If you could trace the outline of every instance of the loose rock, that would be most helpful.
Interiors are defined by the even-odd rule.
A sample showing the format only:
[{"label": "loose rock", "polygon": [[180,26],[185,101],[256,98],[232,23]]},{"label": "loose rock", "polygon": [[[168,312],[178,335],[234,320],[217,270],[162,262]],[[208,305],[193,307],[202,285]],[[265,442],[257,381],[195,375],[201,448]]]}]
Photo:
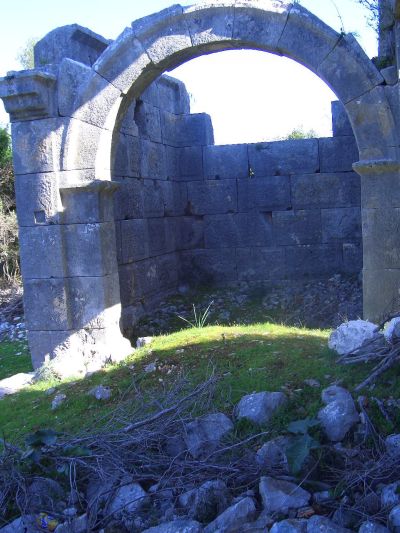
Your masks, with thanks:
[{"label": "loose rock", "polygon": [[288,519],[275,523],[270,530],[270,533],[306,533],[307,529],[307,522],[304,520]]},{"label": "loose rock", "polygon": [[307,521],[307,533],[351,533],[351,530],[342,527],[336,524],[331,520],[325,517],[317,515],[315,515]]},{"label": "loose rock", "polygon": [[203,529],[200,523],[195,521],[189,520],[175,520],[177,521],[167,522],[159,525],[145,530],[143,533],[202,533]]},{"label": "loose rock", "polygon": [[55,410],[59,408],[65,401],[67,397],[65,394],[60,394],[56,395],[52,402],[51,407],[52,410]]},{"label": "loose rock", "polygon": [[133,483],[131,484],[125,485],[118,488],[109,506],[108,511],[118,517],[122,513],[134,513],[140,510],[147,502],[147,497],[146,493],[138,483]]},{"label": "loose rock", "polygon": [[99,385],[89,391],[88,394],[95,397],[98,400],[106,400],[110,399],[112,392],[111,394],[111,389],[102,385]]},{"label": "loose rock", "polygon": [[358,348],[366,342],[372,339],[376,334],[378,326],[368,321],[360,320],[351,320],[353,321],[346,322],[342,324],[335,330],[331,333],[328,343],[329,348],[336,351],[340,355],[348,353]]},{"label": "loose rock", "polygon": [[286,396],[281,392],[262,392],[246,395],[240,400],[235,409],[235,413],[237,420],[246,419],[256,424],[265,425],[271,418],[275,411],[286,403]]},{"label": "loose rock", "polygon": [[389,527],[391,532],[396,533],[400,533],[400,505],[396,505],[391,511],[389,515],[388,522]]},{"label": "loose rock", "polygon": [[368,521],[363,523],[360,527],[358,531],[358,533],[390,533],[388,529],[384,526],[376,522]]},{"label": "loose rock", "polygon": [[196,419],[185,426],[185,432],[184,439],[188,450],[194,458],[198,458],[203,455],[210,453],[217,447],[220,442],[227,434],[233,430],[233,423],[227,416],[222,413],[215,413],[210,415]]},{"label": "loose rock", "polygon": [[251,521],[255,518],[256,510],[255,504],[252,498],[247,497],[227,509],[204,529],[204,533],[241,533],[241,526]]},{"label": "loose rock", "polygon": [[268,512],[288,513],[289,509],[298,509],[305,506],[309,503],[311,497],[310,493],[293,483],[283,480],[279,480],[269,477],[262,477],[260,481],[259,488],[260,495],[262,499],[264,509]]},{"label": "loose rock", "polygon": [[350,393],[341,387],[336,386],[332,386],[322,391],[322,401],[327,405],[319,411],[318,416],[326,435],[330,441],[335,442],[341,441],[347,433],[359,420],[359,416],[356,409],[354,401]]}]

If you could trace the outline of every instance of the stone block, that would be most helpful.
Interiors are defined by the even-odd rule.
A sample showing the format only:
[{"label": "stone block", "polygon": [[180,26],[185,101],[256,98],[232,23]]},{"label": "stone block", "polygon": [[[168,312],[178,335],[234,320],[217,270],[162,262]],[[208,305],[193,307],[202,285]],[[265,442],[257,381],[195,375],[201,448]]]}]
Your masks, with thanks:
[{"label": "stone block", "polygon": [[160,181],[159,185],[162,191],[162,194],[164,206],[164,212],[166,216],[175,216],[184,214],[187,206],[187,188],[186,183],[182,183],[170,181]]},{"label": "stone block", "polygon": [[136,289],[135,284],[136,280],[135,275],[135,263],[127,263],[129,264],[119,265],[118,269],[120,289],[121,303],[124,308],[136,302],[139,298],[136,293]]},{"label": "stone block", "polygon": [[126,220],[121,222],[121,239],[122,263],[128,263],[142,260],[149,257],[149,236],[148,232],[147,221],[143,219],[137,219],[133,220]]},{"label": "stone block", "polygon": [[376,175],[372,168],[372,172],[361,176],[361,181],[362,185],[361,190],[362,205],[366,208],[383,208],[400,207],[400,173],[394,169],[381,172],[376,168]]},{"label": "stone block", "polygon": [[67,287],[67,283],[65,279],[33,279],[24,281],[24,301],[25,319],[28,330],[52,331],[57,330],[66,330],[71,329],[72,325],[69,313],[69,307]]},{"label": "stone block", "polygon": [[335,87],[335,93],[341,101],[345,104],[359,97],[373,88],[384,83],[384,79],[358,43],[352,34],[341,35],[339,42],[318,67],[318,75],[331,87]]},{"label": "stone block", "polygon": [[287,278],[292,280],[299,279],[311,279],[320,277],[331,276],[333,272],[343,272],[343,265],[342,244],[333,244],[331,245],[309,245],[289,246],[285,247],[286,268]]},{"label": "stone block", "polygon": [[172,289],[176,289],[178,285],[179,277],[178,275],[179,271],[178,256],[174,253],[168,253],[170,254],[165,254],[157,258],[157,271],[159,287],[161,292],[166,292],[166,293]]},{"label": "stone block", "polygon": [[132,23],[132,29],[134,34],[141,42],[152,62],[156,65],[162,62],[167,63],[164,68],[166,70],[170,66],[176,66],[176,58],[172,61],[171,56],[180,56],[185,57],[185,51],[192,47],[192,42],[183,16],[183,8],[178,5],[174,5],[159,12],[137,20]]},{"label": "stone block", "polygon": [[355,125],[354,132],[359,150],[360,160],[374,160],[387,158],[391,158],[393,150],[389,148],[398,145],[398,133],[396,127],[384,87],[375,87],[370,91],[346,104],[346,110],[352,124]]},{"label": "stone block", "polygon": [[393,312],[397,312],[399,305],[400,269],[381,269],[375,270],[369,269],[364,266],[363,275],[363,318],[378,324],[384,318]]},{"label": "stone block", "polygon": [[283,248],[278,249],[270,248],[238,248],[236,252],[238,279],[240,281],[264,281],[284,279],[286,267],[285,262],[285,253]]},{"label": "stone block", "polygon": [[[116,220],[120,220],[136,218],[140,218],[144,216],[144,201],[145,193],[144,195],[145,186],[143,180],[132,178],[124,178],[117,181],[119,186],[114,195],[114,211]],[[148,208],[149,201],[147,198],[146,205]],[[149,180],[145,180],[147,184]]]},{"label": "stone block", "polygon": [[150,256],[158,256],[169,251],[167,245],[167,239],[165,223],[165,218],[156,218],[147,220],[148,230],[148,239]]},{"label": "stone block", "polygon": [[185,179],[193,180],[196,179],[204,179],[203,168],[203,150],[201,146],[194,146],[192,147],[186,147],[178,149],[179,151],[179,176]]},{"label": "stone block", "polygon": [[51,359],[57,355],[61,351],[63,346],[68,342],[72,333],[71,331],[28,331],[28,342],[33,368],[37,369],[44,363],[46,359]]},{"label": "stone block", "polygon": [[163,144],[153,142],[145,140],[141,140],[141,148],[142,152],[141,165],[141,176],[145,178],[158,179],[166,179],[167,177],[166,157],[165,148]]},{"label": "stone block", "polygon": [[312,174],[292,176],[291,180],[292,188],[292,204],[294,209],[315,208],[354,207],[360,207],[360,178],[354,173],[328,173],[324,174]]},{"label": "stone block", "polygon": [[[92,180],[85,183],[84,181],[80,182],[77,178],[83,178],[86,173],[76,172],[71,172],[61,173],[61,177],[60,182],[73,183],[71,186],[61,186],[60,191],[62,207],[60,215],[60,220],[62,224],[80,224],[91,223],[110,222],[114,220],[113,203],[113,196],[118,189],[118,184],[114,182],[98,180]],[[76,176],[76,181],[74,182],[74,176]]]},{"label": "stone block", "polygon": [[339,136],[341,137],[320,138],[319,141],[320,163],[320,172],[351,172],[353,163],[357,162],[359,159],[358,148],[354,136]]},{"label": "stone block", "polygon": [[204,222],[203,217],[185,217],[187,216],[179,218],[179,232],[177,235],[177,250],[187,250],[199,248],[204,248]]},{"label": "stone block", "polygon": [[66,275],[64,269],[66,267],[63,247],[62,226],[58,225],[52,225],[50,226],[21,227],[19,233],[19,238],[21,265],[21,269],[24,280],[55,277],[62,277]]},{"label": "stone block", "polygon": [[276,244],[284,246],[288,245],[321,244],[321,211],[316,209],[314,210],[277,211],[272,214],[274,233]]},{"label": "stone block", "polygon": [[136,100],[133,100],[128,107],[120,121],[120,133],[137,137],[139,133],[138,134],[138,129],[137,125],[135,121],[135,116]]},{"label": "stone block", "polygon": [[169,179],[177,179],[179,176],[179,149],[174,147],[166,146],[165,145],[166,168],[167,175]]},{"label": "stone block", "polygon": [[368,270],[391,269],[395,269],[400,268],[400,234],[399,230],[400,224],[400,208],[364,209],[362,211],[363,242],[364,252],[364,269]]},{"label": "stone block", "polygon": [[188,202],[191,214],[198,215],[224,213],[231,213],[237,211],[237,201],[236,180],[209,180],[204,182],[188,182],[187,186],[188,190]]},{"label": "stone block", "polygon": [[357,207],[352,208],[321,209],[322,233],[322,242],[327,243],[337,241],[344,241],[352,243],[359,243],[361,240],[361,210]]},{"label": "stone block", "polygon": [[19,226],[33,226],[39,224],[57,224],[60,219],[61,203],[58,190],[57,175],[53,173],[21,175],[15,177],[15,189],[18,219]]},{"label": "stone block", "polygon": [[244,44],[248,47],[253,44],[255,48],[267,51],[275,51],[285,26],[290,8],[290,4],[287,2],[277,3],[254,1],[249,2],[244,0],[235,3],[235,21],[234,25],[233,38],[236,42],[235,45]]},{"label": "stone block", "polygon": [[15,174],[30,174],[62,170],[61,161],[63,142],[63,135],[66,125],[66,119],[61,119],[49,118],[51,119],[36,120],[29,122],[16,122],[12,124],[13,160]]},{"label": "stone block", "polygon": [[158,107],[155,107],[147,103],[143,102],[139,99],[137,102],[135,113],[135,121],[139,129],[139,134],[141,138],[160,143],[162,143],[160,111]]},{"label": "stone block", "polygon": [[287,57],[291,58],[304,65],[314,72],[316,72],[319,66],[338,43],[340,35],[306,9],[299,4],[295,4],[290,11],[287,23],[279,40],[277,48]]},{"label": "stone block", "polygon": [[361,272],[363,267],[363,250],[361,244],[345,243],[343,245],[343,261],[344,271],[351,274],[357,274]]},{"label": "stone block", "polygon": [[235,16],[234,6],[221,6],[221,2],[214,2],[203,3],[199,6],[193,6],[185,7],[184,10],[186,20],[193,45],[194,46],[203,46],[209,44],[217,43],[220,41],[231,41],[233,35],[233,31]]},{"label": "stone block", "polygon": [[155,180],[147,179],[143,181],[143,201],[144,217],[160,217],[164,216],[164,204],[162,192],[163,192],[160,183]]},{"label": "stone block", "polygon": [[261,210],[265,211],[279,209],[286,209],[291,207],[291,201],[290,178],[287,176],[269,176],[264,178],[248,179],[239,180],[237,184],[238,188],[238,211],[244,211]]},{"label": "stone block", "polygon": [[94,64],[92,68],[121,91],[126,93],[146,68],[151,62],[142,45],[136,38],[134,33],[131,28],[126,28],[117,38],[116,40],[109,45],[107,50]]},{"label": "stone block", "polygon": [[94,276],[98,277],[112,274],[116,269],[116,239],[114,222],[108,222],[106,223],[74,224],[62,226],[62,233],[66,264],[65,266],[66,276],[70,277],[81,276]]},{"label": "stone block", "polygon": [[113,171],[113,175],[124,177],[139,177],[141,173],[141,162],[142,158],[141,149],[142,146],[139,138],[119,133],[118,142],[114,145],[113,150],[114,154],[112,167]]},{"label": "stone block", "polygon": [[211,284],[213,283],[222,285],[228,283],[237,279],[236,262],[235,249],[225,249],[223,250],[203,250],[185,251],[180,254],[181,259],[180,266],[180,279],[190,285],[203,284]]},{"label": "stone block", "polygon": [[207,146],[203,148],[204,168],[204,177],[211,179],[224,179],[249,178],[249,166],[247,150],[247,145],[227,145],[225,146]]},{"label": "stone block", "polygon": [[188,115],[175,115],[164,111],[161,115],[161,119],[163,142],[171,146],[181,147],[202,146],[214,144],[213,128],[210,116],[205,113],[201,113]]},{"label": "stone block", "polygon": [[296,173],[310,173],[317,172],[319,168],[318,139],[306,139],[302,140],[281,141],[255,144],[249,145],[249,161],[251,170],[254,174],[255,178],[278,175],[286,175]]},{"label": "stone block", "polygon": [[89,78],[92,73],[91,68],[87,65],[68,58],[64,58],[59,66],[57,92],[57,100],[59,115],[66,117],[72,117],[74,112],[76,111],[76,98],[82,86]]},{"label": "stone block", "polygon": [[34,45],[34,54],[35,66],[41,66],[51,64],[59,64],[66,57],[91,66],[109,45],[111,41],[95,33],[88,29],[77,24],[71,24],[54,29]]},{"label": "stone block", "polygon": [[183,114],[190,114],[190,99],[185,84],[181,81],[165,74],[157,80],[158,90],[158,99],[156,104],[161,110],[178,115]]},{"label": "stone block", "polygon": [[346,136],[354,135],[349,119],[347,115],[346,110],[342,102],[338,101],[331,102],[332,122],[332,131],[334,137],[343,135]]},{"label": "stone block", "polygon": [[273,245],[274,241],[272,218],[272,214],[256,213],[237,213],[239,214],[215,215],[209,215],[204,217],[204,235],[206,248],[223,248],[246,247],[250,246],[261,247],[269,246]]}]

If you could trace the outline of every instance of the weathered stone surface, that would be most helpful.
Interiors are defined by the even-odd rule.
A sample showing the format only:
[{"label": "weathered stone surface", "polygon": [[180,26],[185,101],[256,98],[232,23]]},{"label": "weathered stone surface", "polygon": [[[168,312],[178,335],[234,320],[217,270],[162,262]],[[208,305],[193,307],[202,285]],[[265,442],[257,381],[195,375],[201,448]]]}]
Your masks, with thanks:
[{"label": "weathered stone surface", "polygon": [[400,455],[400,434],[394,434],[387,437],[386,436],[385,442],[386,450],[391,456]]},{"label": "weathered stone surface", "polygon": [[233,179],[249,177],[249,167],[247,151],[247,145],[217,145],[215,146],[206,146],[203,148],[204,168],[204,177],[211,179]]},{"label": "weathered stone surface", "polygon": [[155,142],[160,143],[162,142],[161,129],[160,109],[138,99],[136,106],[135,113],[135,121],[138,126],[140,136],[145,139]]},{"label": "weathered stone surface", "polygon": [[396,505],[391,511],[389,515],[388,522],[389,528],[390,526],[390,531],[394,533],[399,533],[400,531],[400,505]]},{"label": "weathered stone surface", "polygon": [[395,506],[400,504],[400,492],[399,494],[400,486],[400,482],[395,482],[390,484],[383,487],[381,494],[381,504],[383,508],[390,509]]},{"label": "weathered stone surface", "polygon": [[341,101],[334,101],[331,103],[332,121],[332,125],[333,137],[342,136],[350,136],[354,135],[345,107]]},{"label": "weathered stone surface", "polygon": [[177,533],[179,530],[179,533],[202,533],[203,529],[200,523],[192,520],[177,520],[170,522],[166,522],[157,526],[144,530],[143,533]]},{"label": "weathered stone surface", "polygon": [[296,175],[291,178],[292,192],[292,200],[293,208],[301,209],[313,207],[325,208],[342,207],[353,207],[360,206],[360,181],[358,176],[354,173],[326,173],[322,174],[312,174]]},{"label": "weathered stone surface", "polygon": [[233,423],[227,416],[221,413],[214,413],[201,418],[196,419],[185,426],[185,432],[184,439],[191,455],[196,458],[209,454],[217,447],[222,439],[233,430]]},{"label": "weathered stone surface", "polygon": [[255,393],[244,396],[239,402],[235,408],[235,415],[238,420],[242,419],[246,419],[254,423],[261,425],[266,425],[276,410],[283,406],[286,402],[286,396],[280,392],[261,392],[259,393]]},{"label": "weathered stone surface", "polygon": [[269,470],[275,468],[280,468],[285,471],[289,471],[288,461],[286,456],[285,449],[288,444],[288,439],[284,437],[279,437],[267,442],[257,451],[256,458],[257,464],[263,469]]},{"label": "weathered stone surface", "polygon": [[288,520],[283,520],[274,524],[270,530],[270,533],[306,533],[307,529],[307,524],[305,520],[287,519]]},{"label": "weathered stone surface", "polygon": [[15,190],[18,208],[18,222],[20,227],[25,226],[33,226],[37,224],[51,224],[59,222],[59,213],[61,206],[57,184],[56,175],[51,173],[39,174],[20,175],[15,177]]},{"label": "weathered stone surface", "polygon": [[32,384],[34,380],[34,373],[19,373],[7,378],[0,380],[0,399],[7,395],[13,394],[26,387]]},{"label": "weathered stone surface", "polygon": [[343,269],[343,261],[342,246],[333,244],[329,245],[308,245],[286,246],[285,251],[286,268],[285,272],[287,279],[305,279],[315,277],[320,277],[328,275],[333,270],[340,273]]},{"label": "weathered stone surface", "polygon": [[223,512],[225,511],[231,501],[231,497],[225,483],[221,480],[212,480],[204,483],[198,488],[183,494],[179,499],[180,504],[184,510],[188,517],[204,523],[210,522]]},{"label": "weathered stone surface", "polygon": [[288,21],[280,38],[278,44],[278,49],[287,56],[306,66],[315,73],[322,62],[335,47],[340,37],[337,33],[299,4],[295,4],[290,11]]},{"label": "weathered stone surface", "polygon": [[148,227],[146,219],[132,219],[132,220],[121,221],[121,248],[122,252],[121,259],[122,264],[141,260],[149,257],[149,250]]},{"label": "weathered stone surface", "polygon": [[359,273],[362,271],[363,263],[363,253],[362,246],[358,244],[348,243],[343,243],[343,271],[352,274]]},{"label": "weathered stone surface", "polygon": [[134,137],[130,135],[124,135],[120,134],[118,140],[113,157],[113,171],[115,176],[128,177],[137,177],[141,176],[141,164],[143,157],[147,157],[147,153],[142,153],[142,146],[139,137]]},{"label": "weathered stone surface", "polygon": [[191,214],[198,215],[209,215],[221,213],[231,213],[237,211],[237,199],[236,184],[234,180],[208,180],[204,182],[190,182],[187,184],[188,196],[188,200],[190,203],[190,208]]},{"label": "weathered stone surface", "polygon": [[242,281],[277,280],[284,279],[286,275],[285,249],[278,249],[258,247],[256,248],[237,248],[236,253],[237,271],[238,279]]},{"label": "weathered stone surface", "polygon": [[264,178],[254,178],[247,180],[239,180],[237,184],[238,190],[238,211],[251,211],[255,209],[266,211],[270,211],[280,209],[286,209],[291,207],[291,202],[290,179],[288,176],[268,176]]},{"label": "weathered stone surface", "polygon": [[338,241],[355,242],[360,242],[361,238],[361,212],[359,208],[356,207],[352,208],[328,209],[321,209],[322,238],[322,242],[326,243]]},{"label": "weathered stone surface", "polygon": [[368,321],[360,320],[355,320],[351,321],[345,322],[331,333],[328,343],[329,348],[336,351],[340,355],[348,353],[358,348],[370,340],[375,336],[378,326],[375,324]]},{"label": "weathered stone surface", "polygon": [[93,69],[116,87],[123,92],[127,92],[131,86],[148,66],[151,62],[141,44],[136,38],[134,33],[131,28],[126,28],[98,59],[93,65]]},{"label": "weathered stone surface", "polygon": [[331,520],[323,516],[315,515],[307,521],[307,533],[313,533],[317,532],[324,533],[351,533],[351,530],[347,529],[337,525]]},{"label": "weathered stone surface", "polygon": [[141,144],[141,176],[145,178],[158,179],[167,179],[166,159],[165,146],[159,143],[156,143],[142,139]]},{"label": "weathered stone surface", "polygon": [[277,211],[272,214],[275,240],[277,245],[309,244],[321,242],[321,210],[294,210],[290,211]]},{"label": "weathered stone surface", "polygon": [[184,8],[184,12],[186,16],[186,20],[193,45],[198,46],[205,45],[222,41],[231,40],[233,32],[235,14],[234,10],[234,6],[230,5],[226,7],[216,2],[209,2],[206,4],[203,3],[196,7],[196,5]]},{"label": "weathered stone surface", "polygon": [[84,533],[87,531],[88,523],[88,519],[86,514],[85,514],[73,519],[60,525],[56,527],[55,533]]},{"label": "weathered stone surface", "polygon": [[307,139],[303,140],[283,141],[253,144],[248,146],[250,167],[254,174],[255,178],[278,175],[285,175],[302,172],[307,173],[313,173],[319,170],[318,139]]},{"label": "weathered stone surface", "polygon": [[180,147],[203,146],[213,144],[214,140],[213,133],[213,128],[210,116],[206,113],[202,113],[187,115],[177,115],[165,112],[161,114],[161,122],[163,141],[170,146]]},{"label": "weathered stone surface", "polygon": [[341,35],[339,41],[333,50],[324,60],[318,68],[318,75],[322,77],[331,87],[335,87],[335,93],[344,104],[351,101],[375,87],[382,84],[384,81],[380,73],[369,59],[352,34]]},{"label": "weathered stone surface", "polygon": [[364,265],[366,269],[397,269],[399,265],[400,255],[400,236],[397,230],[400,222],[400,208],[386,208],[376,209],[362,209],[362,221],[364,244],[365,250],[369,252],[365,254]]},{"label": "weathered stone surface", "polygon": [[393,301],[394,296],[397,292],[400,285],[400,269],[378,269],[374,270],[363,268],[363,303],[364,315],[366,319],[373,320],[379,323],[389,312],[396,312],[396,307],[394,303],[388,303]]},{"label": "weathered stone surface", "polygon": [[341,387],[336,386],[332,386],[322,391],[322,401],[327,405],[319,411],[318,418],[329,440],[335,442],[341,441],[352,427],[360,420],[353,400],[350,393]]},{"label": "weathered stone surface", "polygon": [[262,213],[240,213],[233,215],[210,215],[204,217],[204,239],[206,248],[229,248],[251,246],[269,246],[274,243],[272,222],[269,216]]},{"label": "weathered stone surface", "polygon": [[157,80],[158,93],[157,98],[153,105],[159,105],[160,109],[177,115],[190,113],[190,100],[188,92],[183,82],[170,76],[164,74],[162,77]]},{"label": "weathered stone surface", "polygon": [[181,179],[186,179],[191,181],[195,179],[204,179],[203,170],[203,148],[200,146],[195,146],[193,147],[185,147],[179,149],[179,154],[178,158],[179,162],[179,174]]},{"label": "weathered stone surface", "polygon": [[253,520],[256,514],[256,508],[253,499],[249,497],[246,497],[227,509],[212,522],[205,527],[204,533],[239,533],[241,530],[241,526]]},{"label": "weathered stone surface", "polygon": [[134,513],[143,508],[147,501],[148,496],[141,486],[137,483],[123,484],[116,490],[115,494],[111,497],[109,507],[109,512],[115,514],[115,517],[125,513]]},{"label": "weathered stone surface", "polygon": [[50,32],[43,38],[35,44],[34,53],[35,66],[39,67],[44,65],[61,63],[62,59],[66,57],[91,66],[110,43],[110,41],[86,28],[76,24],[59,27]]},{"label": "weathered stone surface", "polygon": [[353,163],[357,162],[359,159],[358,148],[354,136],[344,136],[329,138],[325,138],[319,139],[320,167],[320,172],[351,172]]},{"label": "weathered stone surface", "polygon": [[286,481],[274,479],[270,477],[263,477],[260,479],[259,490],[264,509],[268,512],[274,513],[274,512],[286,514],[291,509],[297,509],[306,506],[312,495],[297,485],[293,483]]},{"label": "weathered stone surface", "polygon": [[103,385],[99,385],[90,390],[88,393],[90,396],[94,396],[97,400],[107,400],[111,398],[112,393],[110,388],[108,387],[104,387]]},{"label": "weathered stone surface", "polygon": [[389,533],[389,531],[386,527],[381,524],[380,524],[376,522],[369,521],[362,523],[358,531],[358,533]]}]

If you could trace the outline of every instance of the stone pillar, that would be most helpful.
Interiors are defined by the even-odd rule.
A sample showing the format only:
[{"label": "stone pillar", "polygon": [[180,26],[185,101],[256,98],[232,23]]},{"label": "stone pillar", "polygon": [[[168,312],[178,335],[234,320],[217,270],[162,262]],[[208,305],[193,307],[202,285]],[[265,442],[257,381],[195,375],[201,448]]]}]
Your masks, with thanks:
[{"label": "stone pillar", "polygon": [[377,160],[375,161],[361,161],[353,165],[354,170],[361,176],[362,229],[363,237],[363,301],[364,318],[378,322],[386,315],[394,311],[398,311],[400,306],[400,162],[393,160]]},{"label": "stone pillar", "polygon": [[61,376],[72,375],[99,368],[107,362],[120,360],[132,351],[130,343],[122,336],[119,325],[121,311],[112,195],[117,185],[108,181],[95,180],[95,169],[77,170],[64,170],[64,155],[69,118],[60,117],[55,102],[55,77],[49,72],[34,70],[11,75],[0,81],[0,94],[11,117],[18,221],[20,230],[20,248],[24,295],[25,316],[32,359],[35,368],[50,360],[54,370]]}]

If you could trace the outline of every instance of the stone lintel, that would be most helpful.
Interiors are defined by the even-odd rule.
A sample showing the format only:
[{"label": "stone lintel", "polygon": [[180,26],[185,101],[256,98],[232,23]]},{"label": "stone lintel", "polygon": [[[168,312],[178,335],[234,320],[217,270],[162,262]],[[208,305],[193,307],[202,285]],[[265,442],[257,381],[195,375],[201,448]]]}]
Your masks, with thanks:
[{"label": "stone lintel", "polygon": [[375,175],[377,176],[390,173],[395,173],[400,171],[400,161],[392,159],[377,159],[375,160],[361,160],[353,164],[353,169],[361,176],[368,176]]}]

